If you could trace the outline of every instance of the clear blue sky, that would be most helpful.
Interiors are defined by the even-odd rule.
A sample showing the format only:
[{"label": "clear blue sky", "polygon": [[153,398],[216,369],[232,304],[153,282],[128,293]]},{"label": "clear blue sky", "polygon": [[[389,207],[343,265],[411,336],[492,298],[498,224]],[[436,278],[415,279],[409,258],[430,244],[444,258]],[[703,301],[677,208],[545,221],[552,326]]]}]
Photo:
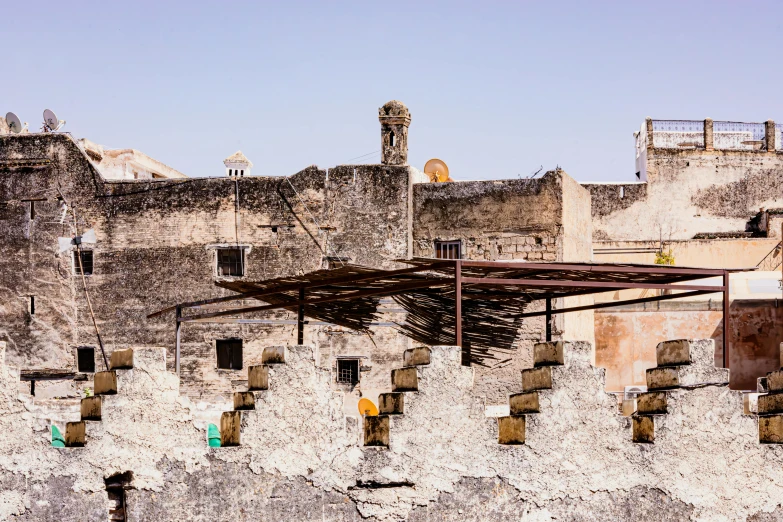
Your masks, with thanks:
[{"label": "clear blue sky", "polygon": [[432,156],[446,160],[455,179],[513,178],[559,165],[579,181],[634,180],[633,134],[645,117],[750,121],[781,120],[783,88],[783,1],[665,2],[400,2],[138,2],[47,2],[2,2],[4,79],[0,87],[0,112],[13,111],[37,130],[43,108],[52,108],[67,123],[65,130],[113,148],[136,148],[191,176],[223,175],[222,160],[240,148],[255,164],[254,175],[289,175],[311,164],[330,167],[381,148],[377,108],[390,99],[405,101],[412,113],[409,163],[420,168]]}]

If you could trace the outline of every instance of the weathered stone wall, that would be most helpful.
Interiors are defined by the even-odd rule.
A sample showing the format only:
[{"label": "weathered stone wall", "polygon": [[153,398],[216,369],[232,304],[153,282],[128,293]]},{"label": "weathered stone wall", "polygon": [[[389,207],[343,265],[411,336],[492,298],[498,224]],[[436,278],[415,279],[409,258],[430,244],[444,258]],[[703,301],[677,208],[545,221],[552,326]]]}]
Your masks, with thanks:
[{"label": "weathered stone wall", "polygon": [[[94,273],[86,278],[95,315],[108,351],[138,344],[166,346],[173,364],[174,320],[172,313],[149,321],[145,315],[175,303],[231,294],[215,287],[215,246],[246,245],[246,280],[254,280],[304,273],[327,266],[328,258],[340,258],[354,263],[384,268],[397,267],[396,259],[409,257],[411,169],[407,166],[347,165],[325,171],[313,166],[289,177],[204,178],[145,181],[105,181],[68,135],[38,135],[0,136],[0,227],[5,239],[0,249],[3,259],[0,269],[4,302],[0,314],[3,326],[2,338],[9,343],[9,361],[26,367],[73,368],[75,346],[97,344],[80,277],[73,274],[71,252],[59,253],[57,240],[94,227],[98,240],[96,245],[85,245],[94,252]],[[182,361],[183,389],[204,400],[219,400],[246,378],[246,371],[216,370],[215,339],[234,337],[245,339],[245,366],[259,359],[263,346],[296,341],[294,325],[247,324],[188,324],[182,329]],[[410,343],[384,326],[371,329],[376,342],[335,328],[306,327],[306,342],[324,343],[324,356],[343,355],[367,356],[367,386],[377,388],[380,379],[374,375],[390,352],[398,353]],[[248,316],[252,319],[291,319],[284,313]],[[19,167],[19,160],[38,160],[38,165]],[[30,314],[29,298],[35,295],[35,314]],[[64,215],[64,202],[71,209]]]},{"label": "weathered stone wall", "polygon": [[109,506],[103,479],[118,473],[133,472],[126,496],[128,520],[367,520],[371,521],[482,520],[629,520],[758,520],[778,516],[783,487],[783,456],[778,445],[759,444],[756,416],[743,414],[742,395],[719,383],[725,377],[710,369],[712,343],[695,340],[691,353],[703,384],[669,391],[667,413],[654,419],[654,444],[632,443],[632,419],[620,416],[614,396],[603,392],[604,370],[591,366],[592,350],[588,343],[564,343],[564,365],[552,368],[552,389],[539,391],[540,413],[528,414],[524,445],[498,445],[497,420],[484,416],[484,401],[473,394],[474,369],[461,366],[459,347],[433,347],[430,364],[417,367],[418,391],[406,392],[403,415],[391,416],[388,448],[361,446],[361,419],[343,416],[341,394],[330,389],[329,369],[319,367],[317,351],[307,346],[288,346],[285,364],[272,366],[268,391],[256,392],[256,410],[243,411],[239,447],[208,448],[204,422],[197,420],[197,408],[177,391],[177,377],[165,369],[164,349],[136,349],[134,369],[118,371],[118,395],[103,397],[102,421],[88,421],[84,448],[52,448],[48,429],[40,427],[17,396],[16,371],[0,364],[0,428],[3,434],[0,456],[0,518],[22,520],[106,520]]},{"label": "weathered stone wall", "polygon": [[783,154],[774,151],[684,150],[649,148],[647,152],[647,183],[615,184],[583,184],[593,195],[593,237],[597,240],[648,240],[691,239],[695,234],[744,231],[747,223],[762,208],[780,207],[783,202]]},{"label": "weathered stone wall", "polygon": [[[563,171],[550,171],[538,179],[419,184],[413,187],[413,256],[435,257],[434,241],[461,241],[463,259],[478,260],[546,262],[553,261],[589,261],[591,257],[590,194]],[[492,403],[502,403],[512,387],[516,373],[532,361],[532,345],[545,337],[545,320],[538,316],[524,321],[516,352],[512,360],[496,367],[477,369],[477,390]],[[558,338],[592,338],[592,313],[577,313],[569,317],[555,316],[553,334]],[[568,298],[568,306],[585,304],[590,298]],[[543,310],[544,303],[538,302],[530,305],[529,311]],[[554,307],[566,306],[557,299]]]}]

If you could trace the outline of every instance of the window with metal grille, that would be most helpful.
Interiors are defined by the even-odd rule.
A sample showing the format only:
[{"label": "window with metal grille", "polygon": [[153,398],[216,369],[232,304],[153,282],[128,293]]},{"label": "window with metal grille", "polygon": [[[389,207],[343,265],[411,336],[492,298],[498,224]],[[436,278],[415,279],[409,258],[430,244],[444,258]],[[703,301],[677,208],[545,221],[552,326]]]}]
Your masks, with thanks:
[{"label": "window with metal grille", "polygon": [[436,258],[441,259],[461,259],[461,241],[457,240],[455,241],[436,241],[434,242]]},{"label": "window with metal grille", "polygon": [[244,276],[244,250],[239,248],[226,248],[217,250],[217,274],[223,276]]},{"label": "window with metal grille", "polygon": [[217,361],[217,368],[222,369],[240,370],[243,366],[242,339],[223,339],[216,341]]},{"label": "window with metal grille", "polygon": [[77,347],[77,370],[80,372],[91,373],[95,373],[95,351],[94,347]]},{"label": "window with metal grille", "polygon": [[353,385],[358,383],[360,379],[359,374],[359,359],[337,359],[337,383],[344,383]]},{"label": "window with metal grille", "polygon": [[[73,251],[74,274],[78,275],[81,274],[83,268],[84,275],[93,275],[93,251],[89,250]],[[79,262],[79,253],[81,256],[81,266]]]}]

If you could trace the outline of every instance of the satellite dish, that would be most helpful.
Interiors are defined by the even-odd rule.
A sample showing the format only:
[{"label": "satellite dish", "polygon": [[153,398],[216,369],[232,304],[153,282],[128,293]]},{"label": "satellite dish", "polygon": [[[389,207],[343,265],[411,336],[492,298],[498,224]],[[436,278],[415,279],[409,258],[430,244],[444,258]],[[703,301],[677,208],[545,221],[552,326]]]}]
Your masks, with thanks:
[{"label": "satellite dish", "polygon": [[6,115],[6,120],[12,133],[20,133],[22,130],[22,124],[18,117],[12,112],[8,112]]},{"label": "satellite dish", "polygon": [[449,169],[445,162],[436,158],[428,160],[424,167],[424,171],[430,178],[430,182],[441,182],[452,181],[449,175]]},{"label": "satellite dish", "polygon": [[43,112],[44,122],[44,129],[50,132],[58,130],[62,125],[66,123],[64,120],[58,120],[54,112],[48,109]]},{"label": "satellite dish", "polygon": [[358,406],[359,412],[361,415],[372,416],[376,416],[379,414],[379,410],[372,401],[366,398],[359,399]]}]

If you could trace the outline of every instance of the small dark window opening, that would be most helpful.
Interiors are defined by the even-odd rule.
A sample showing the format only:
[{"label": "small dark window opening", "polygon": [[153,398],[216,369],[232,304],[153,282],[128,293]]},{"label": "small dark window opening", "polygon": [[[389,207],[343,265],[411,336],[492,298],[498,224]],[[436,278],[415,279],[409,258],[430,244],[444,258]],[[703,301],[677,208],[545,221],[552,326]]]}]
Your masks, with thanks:
[{"label": "small dark window opening", "polygon": [[277,233],[278,229],[278,227],[277,226],[273,226],[272,225],[271,230],[273,233]]},{"label": "small dark window opening", "polygon": [[[93,275],[93,251],[89,250],[81,250],[80,252],[74,251],[74,259],[73,257],[74,265],[74,273],[78,275],[82,273],[82,268],[85,275]],[[81,267],[79,261],[79,252],[81,255]]]},{"label": "small dark window opening", "polygon": [[244,250],[236,248],[217,249],[217,269],[218,275],[227,276],[244,276]]},{"label": "small dark window opening", "polygon": [[337,359],[337,382],[354,385],[360,382],[359,367],[359,359]]},{"label": "small dark window opening", "polygon": [[223,339],[216,341],[217,361],[217,368],[222,369],[241,370],[243,366],[242,339]]},{"label": "small dark window opening", "polygon": [[95,351],[94,347],[77,347],[77,371],[85,373],[95,373]]},{"label": "small dark window opening", "polygon": [[636,174],[636,178],[639,179],[640,179],[640,171],[637,171]]},{"label": "small dark window opening", "polygon": [[395,144],[395,135],[393,131],[391,132],[390,133],[390,146],[392,146],[392,148]]},{"label": "small dark window opening", "polygon": [[231,169],[229,169],[229,176],[232,176],[233,172],[233,170]]},{"label": "small dark window opening", "polygon": [[35,203],[34,201],[30,201],[30,220],[34,220],[35,218]]},{"label": "small dark window opening", "polygon": [[537,245],[541,245],[543,243],[543,239],[539,237],[536,237],[535,240],[535,244]]},{"label": "small dark window opening", "polygon": [[435,241],[435,250],[436,258],[441,259],[461,259],[461,241],[457,240],[455,241]]},{"label": "small dark window opening", "polygon": [[105,487],[108,496],[109,504],[108,519],[112,521],[127,521],[126,508],[126,497],[125,493],[126,489],[130,488],[133,477],[131,472],[129,471],[124,473],[116,474],[108,478],[104,479]]},{"label": "small dark window opening", "polygon": [[240,176],[243,177],[244,173],[244,172],[243,168],[240,172]]},{"label": "small dark window opening", "polygon": [[32,380],[30,382],[30,392],[31,396],[35,396],[35,382],[36,381]]},{"label": "small dark window opening", "polygon": [[29,296],[30,301],[29,302],[29,307],[30,315],[35,315],[35,296],[31,295],[32,296]]}]

